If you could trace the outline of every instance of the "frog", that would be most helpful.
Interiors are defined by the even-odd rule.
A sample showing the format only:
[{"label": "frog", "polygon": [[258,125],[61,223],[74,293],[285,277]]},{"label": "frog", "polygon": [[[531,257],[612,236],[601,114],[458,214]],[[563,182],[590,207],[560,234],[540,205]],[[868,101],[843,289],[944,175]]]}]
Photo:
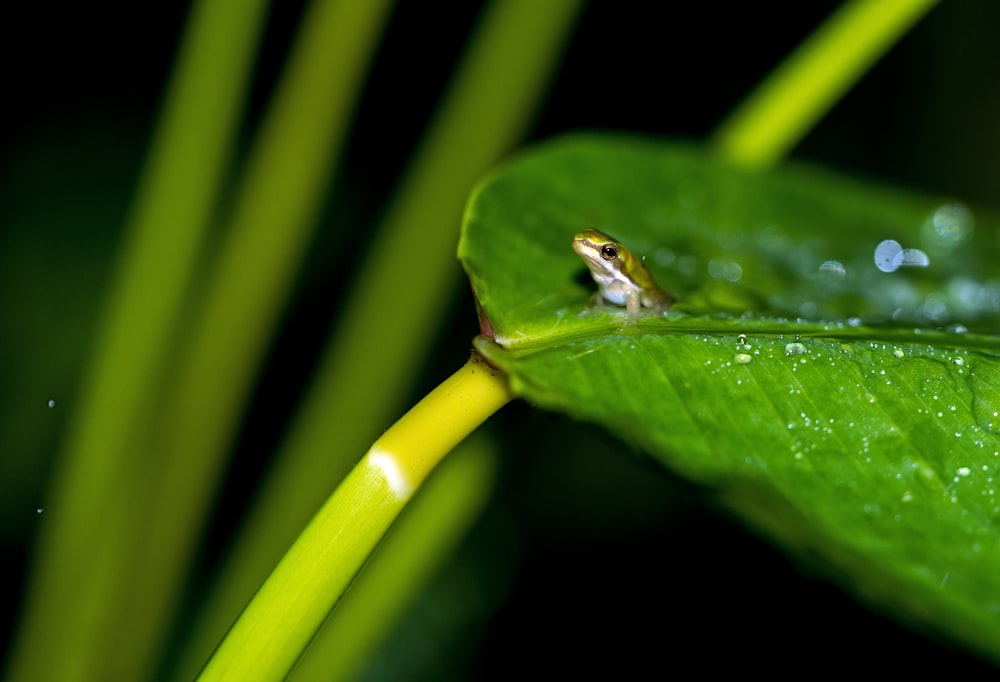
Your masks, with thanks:
[{"label": "frog", "polygon": [[628,317],[635,318],[644,308],[655,314],[661,314],[669,309],[674,301],[673,294],[659,286],[642,261],[618,240],[598,230],[590,228],[576,234],[571,247],[584,261],[598,287],[596,298],[618,306],[624,306]]}]

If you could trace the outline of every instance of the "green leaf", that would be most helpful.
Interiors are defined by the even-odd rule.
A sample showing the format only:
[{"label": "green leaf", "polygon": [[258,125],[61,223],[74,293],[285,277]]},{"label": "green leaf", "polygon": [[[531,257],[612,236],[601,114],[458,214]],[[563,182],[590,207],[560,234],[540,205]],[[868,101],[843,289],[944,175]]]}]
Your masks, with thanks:
[{"label": "green leaf", "polygon": [[[480,336],[478,350],[509,375],[513,391],[533,403],[603,425],[677,472],[707,487],[747,522],[770,535],[798,556],[812,559],[865,599],[903,619],[961,641],[996,659],[1000,646],[1000,500],[994,480],[1000,473],[1000,339],[989,334],[1000,307],[996,219],[942,198],[919,197],[795,165],[767,175],[734,168],[692,146],[593,134],[556,141],[512,162],[479,187],[468,207],[459,252],[495,341]],[[680,300],[668,314],[627,320],[621,308],[588,305],[595,287],[570,245],[574,233],[593,226],[624,242]],[[899,242],[903,267],[876,266],[876,249],[884,239]]]}]

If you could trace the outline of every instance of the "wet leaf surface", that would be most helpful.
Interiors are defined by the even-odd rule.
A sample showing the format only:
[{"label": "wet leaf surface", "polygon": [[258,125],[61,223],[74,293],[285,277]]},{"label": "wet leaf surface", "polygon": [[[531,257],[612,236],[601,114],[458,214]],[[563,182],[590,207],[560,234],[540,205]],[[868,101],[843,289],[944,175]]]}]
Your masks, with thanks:
[{"label": "wet leaf surface", "polygon": [[[992,334],[1000,307],[995,218],[948,198],[919,197],[796,165],[768,175],[737,170],[691,146],[609,136],[579,136],[550,143],[510,163],[482,185],[469,204],[459,253],[496,340],[477,338],[477,349],[508,374],[515,392],[535,404],[602,425],[673,470],[705,486],[745,520],[797,555],[819,560],[839,582],[878,606],[989,653],[1000,650],[1000,500],[995,480],[1000,473],[1000,340]],[[680,301],[669,313],[628,319],[622,309],[589,305],[595,287],[569,245],[574,234],[589,226],[613,235],[630,248]]]}]

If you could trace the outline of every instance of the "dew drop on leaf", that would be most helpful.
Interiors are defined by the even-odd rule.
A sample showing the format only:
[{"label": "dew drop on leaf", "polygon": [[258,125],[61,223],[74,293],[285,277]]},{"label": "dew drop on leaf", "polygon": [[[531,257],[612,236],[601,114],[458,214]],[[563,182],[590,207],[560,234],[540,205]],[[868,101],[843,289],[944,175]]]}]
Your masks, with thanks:
[{"label": "dew drop on leaf", "polygon": [[829,283],[834,283],[844,279],[846,273],[846,269],[842,263],[835,260],[828,260],[820,265],[819,269],[819,273],[823,281]]},{"label": "dew drop on leaf", "polygon": [[923,236],[928,246],[952,248],[966,241],[971,235],[974,225],[974,219],[970,210],[963,204],[959,202],[949,202],[938,207],[923,225]]},{"label": "dew drop on leaf", "polygon": [[786,356],[790,356],[803,354],[807,352],[805,345],[799,342],[794,342],[786,345],[785,348],[785,352]]},{"label": "dew drop on leaf", "polygon": [[884,240],[877,245],[874,254],[874,260],[877,268],[883,272],[894,272],[899,266],[897,259],[901,259],[902,249],[901,245],[895,240]]}]

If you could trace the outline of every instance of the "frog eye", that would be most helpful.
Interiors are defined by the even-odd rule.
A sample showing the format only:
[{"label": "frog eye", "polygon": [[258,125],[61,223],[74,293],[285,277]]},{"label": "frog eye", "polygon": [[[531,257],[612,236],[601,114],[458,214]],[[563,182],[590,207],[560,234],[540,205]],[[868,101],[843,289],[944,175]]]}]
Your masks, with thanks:
[{"label": "frog eye", "polygon": [[607,261],[613,261],[619,256],[619,247],[612,243],[607,243],[600,247],[600,253],[602,258]]}]

